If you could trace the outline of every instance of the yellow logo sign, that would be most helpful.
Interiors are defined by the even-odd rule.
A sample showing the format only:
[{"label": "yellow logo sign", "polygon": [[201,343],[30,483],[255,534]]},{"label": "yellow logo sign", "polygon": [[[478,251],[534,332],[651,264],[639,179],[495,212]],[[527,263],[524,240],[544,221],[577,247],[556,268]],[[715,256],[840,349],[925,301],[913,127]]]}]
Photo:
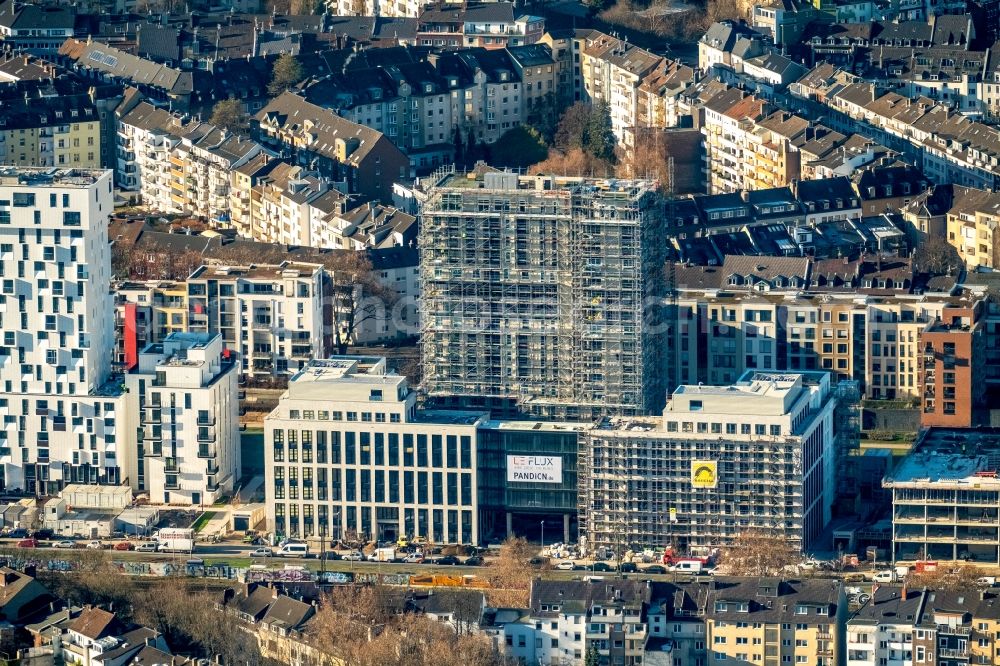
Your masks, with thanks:
[{"label": "yellow logo sign", "polygon": [[691,465],[691,477],[692,487],[697,488],[709,488],[713,489],[717,487],[717,461],[710,461],[694,460]]}]

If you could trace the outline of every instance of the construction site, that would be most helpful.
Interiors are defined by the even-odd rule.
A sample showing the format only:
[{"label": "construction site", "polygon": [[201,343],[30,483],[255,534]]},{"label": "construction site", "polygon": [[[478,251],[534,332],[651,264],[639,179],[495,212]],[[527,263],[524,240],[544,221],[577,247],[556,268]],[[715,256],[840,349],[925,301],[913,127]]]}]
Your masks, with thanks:
[{"label": "construction site", "polygon": [[423,387],[429,400],[442,407],[489,408],[496,417],[526,416],[578,420],[654,413],[662,409],[668,387],[666,379],[667,332],[660,320],[665,288],[664,201],[650,181],[537,176],[486,170],[459,174],[449,167],[424,180],[420,220]]},{"label": "construction site", "polygon": [[830,521],[837,490],[836,474],[844,443],[838,439],[836,419],[837,392],[827,373],[748,371],[730,386],[684,385],[677,387],[662,417],[608,419],[582,434],[578,470],[581,535],[585,535],[588,550],[609,548],[618,553],[627,548],[672,548],[674,552],[709,556],[715,549],[728,546],[742,533],[754,530],[779,535],[796,549],[811,549]]}]

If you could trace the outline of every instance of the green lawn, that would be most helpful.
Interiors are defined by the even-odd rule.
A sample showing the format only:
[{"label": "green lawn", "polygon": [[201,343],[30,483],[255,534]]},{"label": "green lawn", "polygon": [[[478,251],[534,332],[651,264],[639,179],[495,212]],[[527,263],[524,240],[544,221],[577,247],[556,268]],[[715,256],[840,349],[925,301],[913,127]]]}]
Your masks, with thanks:
[{"label": "green lawn", "polygon": [[192,529],[196,532],[200,532],[204,528],[206,524],[214,518],[217,512],[205,511],[207,512],[202,513],[192,526]]}]

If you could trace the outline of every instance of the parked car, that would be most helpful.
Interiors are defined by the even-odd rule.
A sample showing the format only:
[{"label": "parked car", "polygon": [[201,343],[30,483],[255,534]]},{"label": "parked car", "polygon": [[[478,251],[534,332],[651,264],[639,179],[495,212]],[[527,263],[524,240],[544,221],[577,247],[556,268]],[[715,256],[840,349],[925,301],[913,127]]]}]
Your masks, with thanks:
[{"label": "parked car", "polygon": [[595,562],[591,568],[594,572],[611,572],[614,570],[612,566],[604,562]]},{"label": "parked car", "polygon": [[39,541],[33,538],[26,538],[21,540],[17,544],[17,548],[37,548]]},{"label": "parked car", "polygon": [[440,565],[444,565],[451,566],[460,564],[460,560],[456,557],[451,555],[438,558],[434,563]]},{"label": "parked car", "polygon": [[574,561],[561,561],[555,565],[556,570],[569,571],[574,570],[576,566]]},{"label": "parked car", "polygon": [[411,553],[402,559],[404,563],[421,563],[424,561],[424,557],[420,554],[416,553]]},{"label": "parked car", "polygon": [[137,552],[157,552],[158,544],[154,541],[146,541],[148,542],[143,542],[136,545],[135,550]]},{"label": "parked car", "polygon": [[29,537],[28,530],[20,528],[10,531],[6,536],[13,539],[23,539]]},{"label": "parked car", "polygon": [[104,544],[100,541],[91,541],[86,544],[86,549],[95,550],[100,550],[104,549]]},{"label": "parked car", "polygon": [[252,558],[272,557],[274,555],[273,551],[269,548],[265,547],[260,547],[249,551],[248,556]]},{"label": "parked car", "polygon": [[618,571],[622,573],[632,573],[637,572],[638,568],[635,563],[630,562],[622,562],[618,567]]},{"label": "parked car", "polygon": [[342,556],[342,559],[346,561],[364,561],[364,555],[359,551],[352,551]]},{"label": "parked car", "polygon": [[56,548],[65,549],[72,549],[77,547],[77,542],[70,540],[63,540],[52,543],[52,547]]},{"label": "parked car", "polygon": [[644,572],[652,574],[663,574],[667,573],[666,567],[659,565],[651,565],[643,569]]},{"label": "parked car", "polygon": [[468,557],[464,562],[465,566],[483,566],[485,561],[482,557],[473,555],[475,556]]},{"label": "parked car", "polygon": [[342,559],[341,555],[335,551],[331,550],[325,551],[322,555],[322,559],[329,560],[333,561]]},{"label": "parked car", "polygon": [[123,542],[116,543],[113,548],[117,551],[130,551],[134,549],[134,545],[130,542],[122,541]]},{"label": "parked car", "polygon": [[36,530],[31,534],[32,537],[40,540],[44,540],[51,539],[54,535],[53,530],[45,528]]}]

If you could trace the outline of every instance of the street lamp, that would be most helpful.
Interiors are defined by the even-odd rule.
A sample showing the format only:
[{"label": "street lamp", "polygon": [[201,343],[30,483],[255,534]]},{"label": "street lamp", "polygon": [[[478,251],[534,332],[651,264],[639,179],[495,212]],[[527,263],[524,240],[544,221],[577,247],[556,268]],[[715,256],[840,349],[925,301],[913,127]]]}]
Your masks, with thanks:
[{"label": "street lamp", "polygon": [[544,528],[545,522],[543,519],[541,522],[541,545],[544,549]]}]

